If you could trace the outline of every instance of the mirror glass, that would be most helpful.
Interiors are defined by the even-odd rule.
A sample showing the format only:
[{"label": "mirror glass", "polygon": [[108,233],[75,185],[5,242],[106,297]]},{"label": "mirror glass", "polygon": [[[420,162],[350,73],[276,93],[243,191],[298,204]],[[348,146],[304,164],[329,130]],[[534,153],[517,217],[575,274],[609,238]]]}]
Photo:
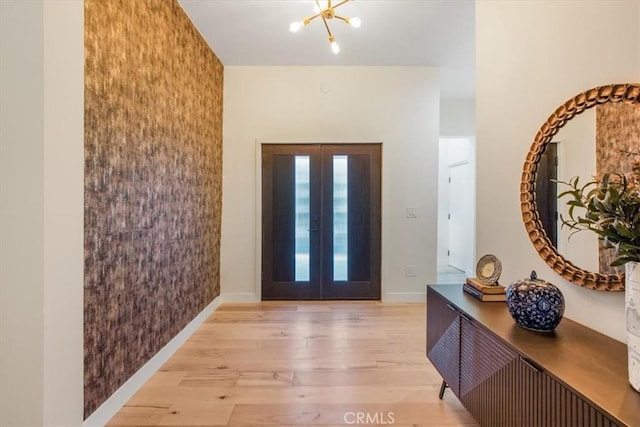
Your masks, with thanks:
[{"label": "mirror glass", "polygon": [[590,109],[572,119],[562,128],[558,132],[547,146],[541,159],[536,182],[536,199],[543,226],[550,240],[563,255],[581,268],[592,271],[599,271],[598,258],[598,239],[595,233],[579,232],[570,237],[571,231],[561,225],[560,217],[567,217],[568,208],[565,203],[557,198],[558,194],[565,190],[563,184],[556,184],[555,180],[567,182],[574,176],[579,176],[582,183],[586,182],[594,176],[596,172],[595,155],[596,151],[595,128],[595,109]]},{"label": "mirror glass", "polygon": [[613,249],[604,247],[595,233],[587,232],[572,233],[567,227],[562,227],[560,217],[568,214],[567,198],[557,200],[557,195],[566,190],[566,186],[555,181],[568,181],[573,177],[578,176],[582,185],[597,176],[610,172],[629,172],[631,160],[640,156],[640,84],[623,84],[599,87],[578,95],[556,110],[538,132],[525,162],[521,187],[521,207],[527,232],[540,256],[561,276],[579,285],[601,290],[622,290],[624,267],[609,267],[614,257]]},{"label": "mirror glass", "polygon": [[549,239],[564,256],[575,264],[586,270],[607,274],[624,273],[624,267],[611,267],[613,249],[603,246],[595,233],[582,232],[573,233],[566,227],[562,227],[561,218],[568,217],[568,208],[566,198],[558,200],[557,196],[568,188],[555,180],[566,183],[572,178],[578,176],[583,184],[596,176],[609,172],[630,172],[631,168],[629,161],[640,152],[640,104],[618,104],[599,105],[573,118],[562,127],[546,147],[540,161],[536,183],[536,199],[542,223]]}]

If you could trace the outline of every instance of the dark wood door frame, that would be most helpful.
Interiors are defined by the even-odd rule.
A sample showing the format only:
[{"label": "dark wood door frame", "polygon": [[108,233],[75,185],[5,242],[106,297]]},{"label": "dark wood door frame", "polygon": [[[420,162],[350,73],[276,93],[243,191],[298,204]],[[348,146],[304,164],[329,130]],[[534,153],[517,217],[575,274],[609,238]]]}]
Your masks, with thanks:
[{"label": "dark wood door frame", "polygon": [[[332,159],[334,155],[360,156],[367,156],[369,160],[368,167],[358,166],[356,162],[351,162],[349,168],[349,181],[353,181],[359,174],[366,175],[366,182],[369,187],[368,191],[349,193],[349,205],[369,205],[370,209],[369,218],[349,217],[349,229],[361,228],[359,235],[355,233],[349,239],[349,246],[365,243],[361,250],[368,250],[370,254],[368,271],[362,271],[355,276],[368,277],[368,280],[351,280],[347,282],[335,282],[331,279],[333,275],[332,258],[325,256],[322,260],[322,273],[323,299],[380,299],[381,295],[380,277],[381,227],[381,146],[377,144],[332,144],[323,147],[323,174],[332,175]],[[323,186],[323,218],[329,218],[333,213],[332,196],[332,187]],[[332,242],[333,230],[329,223],[323,227],[323,246],[327,248],[326,253],[332,253]],[[350,274],[360,266],[352,261],[349,266]]]},{"label": "dark wood door frame", "polygon": [[[274,267],[274,254],[264,249],[264,242],[276,242],[275,238],[285,239],[293,236],[274,236],[278,231],[269,226],[265,226],[264,219],[280,213],[273,213],[274,201],[273,180],[264,178],[274,174],[279,165],[274,165],[274,155],[284,155],[309,154],[311,162],[316,164],[312,168],[311,182],[319,183],[320,165],[320,152],[321,146],[316,144],[295,145],[287,144],[270,144],[263,146],[262,153],[263,165],[262,172],[263,176],[262,183],[262,249],[262,296],[265,297],[264,278],[273,278],[275,274]],[[295,281],[273,281],[269,294],[288,295],[288,299],[301,300],[321,298],[320,289],[320,273],[315,265],[310,265],[310,286],[296,286]],[[310,256],[319,256],[321,245],[321,233],[310,233]],[[315,191],[310,191],[310,211],[320,211],[320,188]],[[283,246],[290,246],[285,243]]]},{"label": "dark wood door frame", "polygon": [[[262,171],[261,268],[261,299],[381,299],[381,144],[263,144],[261,154],[263,166]],[[291,281],[291,273],[285,281],[276,281],[274,256],[279,257],[277,242],[275,249],[272,243],[274,238],[286,240],[280,243],[284,252],[294,250],[292,237],[278,230],[274,230],[272,221],[273,215],[285,215],[292,209],[275,199],[292,200],[291,189],[279,189],[274,197],[274,173],[291,174],[285,161],[275,165],[274,155],[310,155],[312,166],[311,176],[312,184],[310,206],[311,212],[318,212],[321,223],[317,233],[311,232],[310,250],[312,256],[317,256],[320,261],[318,265],[311,264],[310,284]],[[349,163],[349,185],[359,185],[358,191],[348,191],[349,217],[349,247],[367,253],[360,263],[357,257],[349,255],[348,269],[350,281],[333,281],[333,257],[326,254],[333,254],[333,205],[333,185],[323,185],[321,175],[333,177],[333,159],[334,155],[346,155]],[[357,217],[350,207],[365,206],[372,211],[368,218]],[[285,205],[284,209],[274,206],[274,202]],[[325,250],[325,256],[320,253]]]}]

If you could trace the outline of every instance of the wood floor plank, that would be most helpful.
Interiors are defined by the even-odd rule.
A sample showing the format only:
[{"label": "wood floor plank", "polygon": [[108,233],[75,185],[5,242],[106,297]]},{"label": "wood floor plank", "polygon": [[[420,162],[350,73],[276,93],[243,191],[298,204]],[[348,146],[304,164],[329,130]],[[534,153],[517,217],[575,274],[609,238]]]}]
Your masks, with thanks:
[{"label": "wood floor plank", "polygon": [[[380,427],[378,426],[387,427],[391,426],[396,427],[477,427],[477,424],[475,422],[471,423],[462,423],[454,422],[456,423],[436,424],[398,424],[398,423],[382,425],[380,424],[369,424],[368,427]],[[344,423],[340,424],[315,424],[316,427],[345,427],[345,425],[358,425],[356,424],[347,424]],[[264,427],[259,425],[255,424],[237,424],[233,427]],[[310,424],[289,424],[285,427],[304,427]],[[182,426],[185,427],[191,427],[189,426]]]},{"label": "wood floor plank", "polygon": [[241,372],[236,385],[237,387],[256,386],[283,387],[289,387],[293,385],[294,371],[250,371],[248,372]]},{"label": "wood floor plank", "polygon": [[367,370],[376,369],[380,370],[401,368],[408,369],[424,367],[424,355],[420,353],[400,355],[378,354],[370,355],[354,352],[352,354],[334,355],[319,358],[313,355],[301,354],[300,358],[293,360],[271,355],[264,357],[239,358],[233,354],[210,354],[206,357],[192,356],[183,356],[175,357],[161,368],[165,371],[192,371],[229,370],[241,372],[246,371],[263,371],[267,365],[271,371],[309,371],[318,370],[322,371],[333,370]]},{"label": "wood floor plank", "polygon": [[165,406],[129,406],[125,405],[110,421],[107,425],[112,427],[123,426],[154,426],[159,424],[167,413],[170,407],[170,403]]},{"label": "wood floor plank", "polygon": [[377,369],[363,370],[342,370],[320,371],[300,371],[296,372],[294,380],[294,385],[299,386],[327,386],[331,385],[354,386],[378,386],[383,387],[390,384],[409,386],[418,386],[426,384],[432,384],[438,381],[439,377],[436,372],[418,368],[416,369],[393,369],[381,370]]},{"label": "wood floor plank", "polygon": [[[443,400],[437,399],[441,378],[425,356],[425,304],[386,304],[374,302],[267,302],[258,304],[223,304],[210,317],[110,422],[110,426],[149,426],[153,425],[258,427],[263,426],[337,426],[354,425],[352,416],[369,416],[368,425],[390,425],[388,415],[393,412],[393,427],[477,426],[453,394],[447,392]],[[387,424],[375,424],[370,421],[387,421]]]},{"label": "wood floor plank", "polygon": [[232,386],[236,384],[240,376],[239,372],[217,369],[212,371],[191,371],[186,374],[179,384],[180,385],[191,387],[209,387],[228,386]]},{"label": "wood floor plank", "polygon": [[192,401],[190,402],[180,402],[173,405],[168,413],[162,419],[158,425],[163,426],[227,426],[231,415],[236,405],[225,405],[215,404],[211,402]]},{"label": "wood floor plank", "polygon": [[464,410],[447,406],[437,403],[426,403],[421,405],[401,404],[305,404],[300,405],[278,404],[240,404],[235,406],[228,425],[251,424],[265,426],[281,426],[293,424],[312,425],[337,424],[341,425],[357,424],[360,416],[360,424],[379,425],[388,424],[410,424],[421,423],[425,425],[466,423],[474,421]]},{"label": "wood floor plank", "polygon": [[[135,406],[169,406],[176,402],[201,400],[229,404],[246,404],[259,403],[272,404],[319,403],[434,403],[439,401],[438,396],[439,386],[390,386],[386,387],[364,386],[339,387],[334,386],[320,387],[274,387],[254,386],[232,387],[211,387],[204,390],[199,387],[146,387],[134,396],[127,404]],[[444,396],[446,404],[459,405],[455,399],[448,394]]]}]

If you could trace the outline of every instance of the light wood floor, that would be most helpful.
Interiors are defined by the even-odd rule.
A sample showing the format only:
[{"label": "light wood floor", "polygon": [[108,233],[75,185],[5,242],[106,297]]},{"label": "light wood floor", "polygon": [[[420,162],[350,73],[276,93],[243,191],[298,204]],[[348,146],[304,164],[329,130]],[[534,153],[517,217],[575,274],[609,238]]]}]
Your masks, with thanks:
[{"label": "light wood floor", "polygon": [[291,426],[385,425],[404,426],[475,426],[474,421],[450,392],[440,402],[438,395],[441,378],[425,356],[425,306],[421,304],[391,305],[371,302],[301,303],[277,303],[246,305],[222,305],[107,425],[114,426]]}]

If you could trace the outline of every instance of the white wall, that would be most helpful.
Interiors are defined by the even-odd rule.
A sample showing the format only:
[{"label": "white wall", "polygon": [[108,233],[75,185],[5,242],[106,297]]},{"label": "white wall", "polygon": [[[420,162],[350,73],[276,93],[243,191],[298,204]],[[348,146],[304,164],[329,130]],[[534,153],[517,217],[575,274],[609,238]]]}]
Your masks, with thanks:
[{"label": "white wall", "polygon": [[440,103],[440,137],[448,137],[475,136],[475,99],[443,99]]},{"label": "white wall", "polygon": [[566,316],[620,340],[625,340],[623,293],[604,293],[581,288],[561,279],[540,259],[525,233],[519,206],[519,187],[523,162],[538,129],[555,108],[576,94],[594,86],[616,82],[638,81],[640,74],[640,58],[638,10],[640,2],[620,2],[594,1],[577,4],[572,1],[543,2],[533,1],[503,2],[480,2],[476,3],[477,112],[477,254],[494,253],[503,261],[503,284],[527,276],[532,269],[537,270],[538,276],[550,280],[561,288],[566,300]]},{"label": "white wall", "polygon": [[1,193],[0,238],[0,426],[42,425],[43,387],[43,314],[42,309],[44,297],[43,280],[43,207],[44,203],[43,156],[43,51],[42,2],[1,1],[0,6],[0,32],[1,119],[0,187]]},{"label": "white wall", "polygon": [[82,424],[83,380],[82,294],[83,274],[83,2],[23,1],[1,1],[1,24],[1,155],[0,276],[2,283],[0,287],[0,426],[72,426]]},{"label": "white wall", "polygon": [[[439,91],[437,71],[426,67],[237,67],[227,66],[225,70],[224,112],[223,207],[221,254],[221,287],[225,299],[255,300],[260,298],[258,277],[260,234],[258,194],[260,187],[256,156],[259,141],[280,142],[383,142],[382,198],[382,266],[383,300],[423,300],[425,285],[435,279],[436,258],[437,172],[438,155]],[[405,278],[405,265],[417,265],[417,277]],[[406,207],[416,207],[418,218],[406,219]]]},{"label": "white wall", "polygon": [[45,426],[69,426],[80,425],[83,419],[84,355],[83,351],[84,279],[84,3],[79,1],[44,1],[44,246],[44,376],[43,417]]}]

